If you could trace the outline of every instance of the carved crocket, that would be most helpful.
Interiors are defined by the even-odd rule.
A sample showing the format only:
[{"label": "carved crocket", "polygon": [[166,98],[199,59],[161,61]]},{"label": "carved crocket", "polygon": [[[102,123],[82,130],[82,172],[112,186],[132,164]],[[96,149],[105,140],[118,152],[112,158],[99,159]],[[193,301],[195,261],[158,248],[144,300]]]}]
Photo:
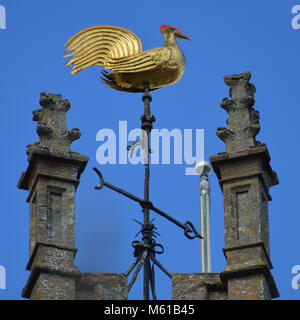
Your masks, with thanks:
[{"label": "carved crocket", "polygon": [[254,98],[254,94],[256,91],[255,86],[249,82],[251,76],[251,72],[244,72],[244,73],[225,76],[223,81],[230,87],[229,94],[231,100],[225,98],[221,103],[221,107],[225,109],[228,113],[228,121],[227,119],[228,128],[220,127],[217,130],[218,137],[224,141],[226,145],[226,153],[232,153],[242,151],[247,149],[251,146],[254,146],[261,143],[254,139],[260,130],[259,117],[259,112],[253,108],[255,102]]},{"label": "carved crocket", "polygon": [[42,149],[54,153],[61,153],[65,154],[70,152],[70,146],[73,141],[79,139],[81,135],[79,129],[75,128],[69,131],[67,128],[66,119],[66,113],[70,108],[70,104],[68,100],[62,100],[62,96],[57,94],[51,94],[41,93],[40,98],[40,104],[42,108],[33,111],[33,121],[37,121],[37,133],[39,136],[40,140],[34,144],[27,147],[27,155],[34,149]]}]

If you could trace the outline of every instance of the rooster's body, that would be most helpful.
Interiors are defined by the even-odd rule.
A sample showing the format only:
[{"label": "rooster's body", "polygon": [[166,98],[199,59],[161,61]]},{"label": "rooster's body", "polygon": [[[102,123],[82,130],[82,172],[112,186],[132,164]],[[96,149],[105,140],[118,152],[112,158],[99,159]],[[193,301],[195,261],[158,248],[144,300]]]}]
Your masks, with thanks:
[{"label": "rooster's body", "polygon": [[180,30],[169,26],[163,25],[161,29],[165,39],[164,46],[145,51],[142,51],[142,47],[140,39],[132,32],[121,27],[105,26],[96,26],[85,29],[73,36],[68,42],[66,51],[74,51],[65,57],[73,57],[66,65],[70,66],[74,65],[72,72],[74,74],[89,66],[95,65],[99,65],[112,72],[108,72],[104,71],[102,80],[110,87],[118,90],[130,92],[143,92],[145,87],[145,83],[149,84],[151,90],[155,90],[175,83],[180,80],[184,73],[185,69],[185,57],[176,42],[176,38],[190,39],[181,33]]}]

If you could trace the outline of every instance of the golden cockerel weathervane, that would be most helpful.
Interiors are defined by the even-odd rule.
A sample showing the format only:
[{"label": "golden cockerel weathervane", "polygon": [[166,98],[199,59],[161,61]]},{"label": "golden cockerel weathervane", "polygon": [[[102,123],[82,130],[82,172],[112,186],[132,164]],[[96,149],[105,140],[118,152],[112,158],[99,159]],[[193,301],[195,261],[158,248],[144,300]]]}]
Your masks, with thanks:
[{"label": "golden cockerel weathervane", "polygon": [[150,210],[157,213],[184,230],[184,234],[188,239],[202,238],[190,221],[182,223],[161,210],[155,207],[149,198],[149,179],[150,175],[149,158],[151,152],[150,147],[150,134],[155,117],[150,113],[150,103],[152,98],[149,92],[175,83],[181,79],[185,70],[185,58],[176,41],[176,37],[191,40],[177,28],[166,25],[161,25],[160,30],[165,39],[164,46],[149,50],[143,51],[141,42],[137,35],[130,31],[120,27],[102,25],[87,28],[74,35],[67,43],[66,52],[72,51],[64,57],[73,58],[65,64],[73,67],[72,75],[90,66],[98,65],[112,71],[103,71],[101,79],[110,87],[117,90],[129,92],[143,92],[144,113],[141,117],[143,134],[143,138],[132,145],[128,150],[133,150],[139,143],[145,151],[144,199],[142,199],[122,189],[104,181],[102,174],[98,169],[94,168],[100,179],[100,185],[94,189],[101,190],[104,186],[127,197],[141,205],[144,216],[144,223],[136,221],[142,226],[138,234],[142,233],[142,241],[133,240],[132,245],[136,259],[125,274],[126,278],[135,269],[131,280],[128,285],[128,292],[136,280],[140,270],[144,265],[144,299],[149,301],[151,289],[153,299],[156,299],[154,265],[160,269],[171,278],[171,274],[165,269],[154,255],[163,253],[164,249],[161,244],[156,243],[155,239],[158,234],[152,220],[150,220]]},{"label": "golden cockerel weathervane", "polygon": [[180,80],[184,73],[185,69],[185,57],[183,53],[176,42],[176,38],[189,39],[189,37],[181,33],[180,29],[166,25],[161,25],[160,30],[164,37],[165,41],[163,46],[148,50],[142,52],[142,46],[141,41],[137,35],[125,28],[113,26],[100,25],[87,28],[77,33],[67,42],[65,51],[71,53],[64,56],[73,58],[65,64],[68,66],[73,66],[72,75],[90,66],[98,65],[112,71],[110,72],[104,71],[102,79],[108,86],[117,90],[129,92],[144,92],[146,83],[148,84],[151,91],[173,84]]}]

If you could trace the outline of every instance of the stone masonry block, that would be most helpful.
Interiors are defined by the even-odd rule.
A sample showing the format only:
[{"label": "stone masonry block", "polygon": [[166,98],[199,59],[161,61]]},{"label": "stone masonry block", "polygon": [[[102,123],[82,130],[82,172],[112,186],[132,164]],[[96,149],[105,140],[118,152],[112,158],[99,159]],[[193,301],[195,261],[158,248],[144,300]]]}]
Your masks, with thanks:
[{"label": "stone masonry block", "polygon": [[124,274],[114,273],[83,273],[77,283],[76,288],[76,300],[128,300],[127,278]]},{"label": "stone masonry block", "polygon": [[175,300],[223,300],[227,298],[226,290],[221,281],[219,273],[172,273],[172,299]]}]

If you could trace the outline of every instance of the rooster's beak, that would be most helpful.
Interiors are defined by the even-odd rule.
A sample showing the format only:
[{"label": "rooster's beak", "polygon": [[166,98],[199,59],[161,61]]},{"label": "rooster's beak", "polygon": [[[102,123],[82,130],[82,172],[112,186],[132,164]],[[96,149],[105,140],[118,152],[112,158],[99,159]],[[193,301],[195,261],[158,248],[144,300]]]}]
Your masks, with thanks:
[{"label": "rooster's beak", "polygon": [[177,38],[183,38],[181,39],[192,40],[190,38],[182,33],[178,32],[176,35]]}]

